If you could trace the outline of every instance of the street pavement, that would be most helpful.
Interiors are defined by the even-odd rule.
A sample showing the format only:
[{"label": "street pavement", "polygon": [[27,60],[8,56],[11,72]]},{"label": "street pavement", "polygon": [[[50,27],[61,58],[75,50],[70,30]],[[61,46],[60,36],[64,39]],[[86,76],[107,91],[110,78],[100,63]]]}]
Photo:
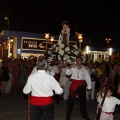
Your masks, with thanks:
[{"label": "street pavement", "polygon": [[[26,120],[27,118],[27,98],[26,100],[23,94],[7,94],[3,96],[0,96],[0,120]],[[60,104],[56,104],[56,102],[54,102],[55,106],[55,120],[65,120],[66,112],[67,101],[65,100],[60,100]],[[96,100],[87,100],[86,103],[87,101],[86,105],[87,103],[87,109],[90,120],[94,120],[96,111],[96,107],[97,105]],[[73,113],[72,111],[72,116],[71,120],[83,120],[80,113],[79,105],[78,100],[76,100],[74,106]],[[115,114],[114,120],[120,120],[120,112],[119,112]]]}]

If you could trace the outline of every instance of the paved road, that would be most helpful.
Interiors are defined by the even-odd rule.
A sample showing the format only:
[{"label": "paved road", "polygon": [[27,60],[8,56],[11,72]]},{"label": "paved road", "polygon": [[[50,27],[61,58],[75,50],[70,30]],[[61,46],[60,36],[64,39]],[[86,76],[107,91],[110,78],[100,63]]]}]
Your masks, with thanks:
[{"label": "paved road", "polygon": [[[8,94],[4,96],[0,96],[0,120],[26,120],[27,116],[27,100],[25,99],[24,98],[22,94]],[[66,111],[66,107],[67,101],[62,100],[61,99],[60,104],[56,104],[55,102],[55,120],[65,120]],[[94,120],[96,108],[97,105],[96,100],[90,100],[88,101],[87,99],[87,108],[89,116],[91,120]],[[74,109],[72,115],[72,119],[70,120],[83,120],[80,113],[79,108],[79,104],[77,100],[76,101],[74,105]],[[116,114],[115,115],[115,119],[113,120],[120,120],[120,112]]]}]

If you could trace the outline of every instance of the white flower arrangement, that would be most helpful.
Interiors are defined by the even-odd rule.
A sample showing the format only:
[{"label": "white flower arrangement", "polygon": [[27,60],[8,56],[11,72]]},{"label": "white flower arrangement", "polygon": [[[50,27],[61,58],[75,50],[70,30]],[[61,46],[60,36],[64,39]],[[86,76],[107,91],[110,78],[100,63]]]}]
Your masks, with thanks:
[{"label": "white flower arrangement", "polygon": [[71,60],[75,61],[77,56],[78,56],[79,52],[79,50],[77,46],[78,45],[74,45],[64,46],[64,44],[62,44],[58,46],[57,45],[53,45],[49,50],[48,53],[48,57],[50,57],[52,61],[53,59],[58,60],[62,60],[68,62],[72,61]]}]

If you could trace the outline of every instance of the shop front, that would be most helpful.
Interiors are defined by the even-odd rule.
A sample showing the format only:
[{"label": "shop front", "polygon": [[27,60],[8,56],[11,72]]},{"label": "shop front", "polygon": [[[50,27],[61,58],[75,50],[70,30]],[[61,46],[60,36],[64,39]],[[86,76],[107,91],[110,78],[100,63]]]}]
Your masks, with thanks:
[{"label": "shop front", "polygon": [[[51,47],[53,45],[53,41],[49,41],[46,39],[45,38],[45,34],[33,33],[24,32],[12,31],[3,30],[0,35],[5,37],[1,40],[0,38],[0,46],[1,44],[0,49],[0,57],[4,57],[3,56],[7,57],[20,58],[18,57],[25,58],[29,58],[30,56],[34,56],[38,58],[40,55],[44,55],[46,53],[47,49]],[[58,40],[59,36],[55,35],[54,38],[54,43],[58,43]],[[71,38],[70,43],[72,44],[74,44],[72,43],[77,44],[75,38]]]},{"label": "shop front", "polygon": [[[44,54],[44,53],[46,49],[45,50],[46,43],[45,45],[46,40],[44,39],[42,38],[44,38],[44,34],[32,33],[23,32],[11,31],[9,31],[5,30],[1,32],[1,36],[5,36],[1,39],[0,37],[0,57],[11,57],[16,58],[20,57],[27,58],[30,56],[34,56],[37,57]],[[42,44],[43,43],[45,44]]]}]

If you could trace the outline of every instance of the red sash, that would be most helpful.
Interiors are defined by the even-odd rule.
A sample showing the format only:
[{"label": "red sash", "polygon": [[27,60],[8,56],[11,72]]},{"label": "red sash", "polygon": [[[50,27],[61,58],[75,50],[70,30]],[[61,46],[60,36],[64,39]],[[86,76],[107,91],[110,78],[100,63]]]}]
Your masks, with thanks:
[{"label": "red sash", "polygon": [[48,105],[53,103],[53,99],[50,95],[50,97],[39,97],[31,96],[31,98],[30,102],[32,105],[41,106]]},{"label": "red sash", "polygon": [[58,82],[59,78],[59,74],[57,73],[55,73],[54,77]]},{"label": "red sash", "polygon": [[74,99],[76,97],[75,93],[76,89],[80,86],[82,86],[86,84],[85,80],[77,80],[73,79],[71,80],[72,82],[70,86],[70,97],[71,95]]},{"label": "red sash", "polygon": [[114,112],[104,112],[107,114],[112,114]]}]

